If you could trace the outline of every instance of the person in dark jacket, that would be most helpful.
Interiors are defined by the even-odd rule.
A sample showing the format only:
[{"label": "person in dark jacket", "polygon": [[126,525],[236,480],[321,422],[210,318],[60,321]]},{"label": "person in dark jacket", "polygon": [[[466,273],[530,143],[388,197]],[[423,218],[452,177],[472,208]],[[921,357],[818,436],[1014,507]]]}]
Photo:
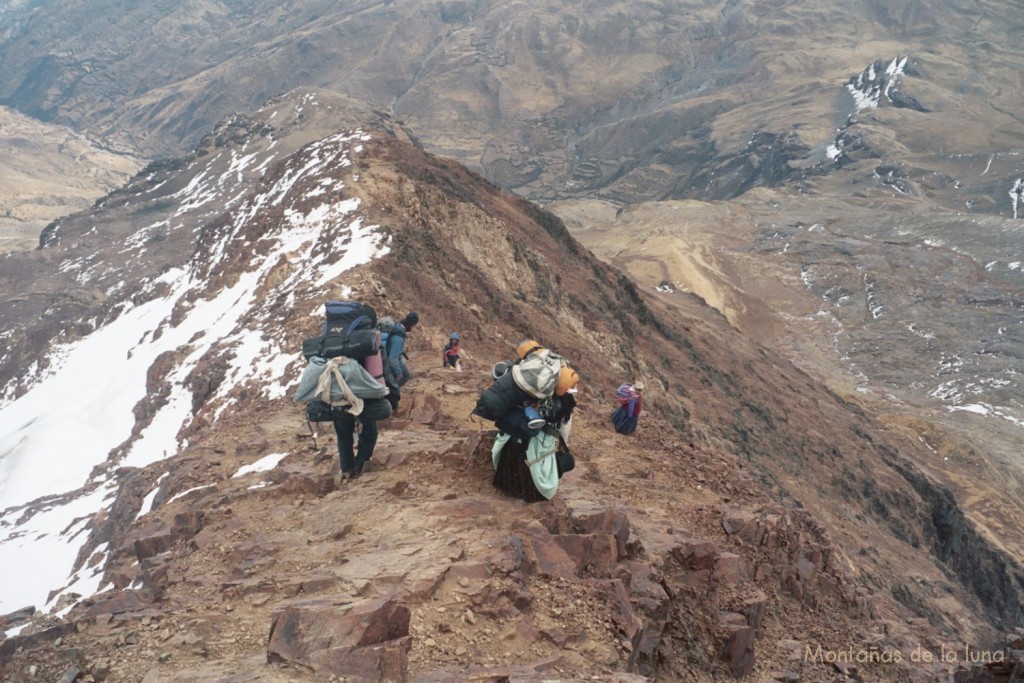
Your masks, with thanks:
[{"label": "person in dark jacket", "polygon": [[[333,414],[333,424],[337,438],[340,461],[340,480],[335,484],[340,485],[349,480],[359,476],[368,467],[374,451],[378,436],[378,420],[385,419],[391,415],[391,403],[385,399],[369,399],[364,401],[362,412],[357,417],[346,411],[334,409]],[[355,435],[357,424],[359,429],[357,442]]]},{"label": "person in dark jacket", "polygon": [[411,311],[400,321],[395,326],[395,330],[389,333],[387,339],[383,341],[387,354],[387,359],[392,369],[396,383],[400,386],[408,382],[412,375],[406,364],[408,357],[405,351],[407,335],[419,321],[418,313]]},{"label": "person in dark jacket", "polygon": [[[336,432],[339,457],[339,468],[334,475],[336,487],[361,474],[367,467],[376,445],[378,433],[377,421],[388,418],[392,412],[389,390],[360,363],[349,358],[339,357],[329,359],[311,357],[301,378],[294,400],[307,403],[307,418],[312,422],[331,421]],[[358,429],[358,448],[355,443]]]},{"label": "person in dark jacket", "polygon": [[529,502],[551,499],[557,490],[559,480],[564,473],[574,468],[575,461],[568,448],[567,442],[571,428],[573,412],[577,404],[574,396],[580,375],[569,366],[560,369],[553,396],[544,401],[544,413],[541,417],[542,427],[535,426],[529,414],[520,408],[512,409],[494,422],[498,430],[492,450],[492,460],[495,470],[492,485],[507,494]]}]

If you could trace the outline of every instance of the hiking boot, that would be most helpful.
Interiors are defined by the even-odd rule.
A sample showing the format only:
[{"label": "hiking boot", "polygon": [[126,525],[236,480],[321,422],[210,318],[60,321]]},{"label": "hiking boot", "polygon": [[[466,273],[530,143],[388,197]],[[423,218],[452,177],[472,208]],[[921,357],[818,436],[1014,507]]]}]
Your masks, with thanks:
[{"label": "hiking boot", "polygon": [[339,470],[334,473],[334,484],[336,489],[339,489],[352,479],[353,479],[356,473],[350,472],[343,472]]}]

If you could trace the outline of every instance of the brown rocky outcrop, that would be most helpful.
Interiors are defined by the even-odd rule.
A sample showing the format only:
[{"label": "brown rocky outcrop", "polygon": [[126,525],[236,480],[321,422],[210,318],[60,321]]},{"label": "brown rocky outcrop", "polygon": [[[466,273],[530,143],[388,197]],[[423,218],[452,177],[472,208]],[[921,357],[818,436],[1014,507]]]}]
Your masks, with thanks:
[{"label": "brown rocky outcrop", "polygon": [[369,600],[355,601],[321,599],[297,602],[286,606],[273,616],[267,650],[268,662],[283,661],[306,665],[320,675],[334,674],[358,681],[374,681],[381,680],[406,681],[408,676],[406,656],[409,646],[409,609],[390,598],[377,598]]}]

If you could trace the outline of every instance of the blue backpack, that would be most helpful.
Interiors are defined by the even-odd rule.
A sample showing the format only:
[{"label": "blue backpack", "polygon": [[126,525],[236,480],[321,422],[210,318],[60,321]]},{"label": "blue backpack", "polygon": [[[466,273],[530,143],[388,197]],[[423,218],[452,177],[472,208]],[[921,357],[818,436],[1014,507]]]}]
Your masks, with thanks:
[{"label": "blue backpack", "polygon": [[406,336],[404,328],[390,316],[383,316],[377,324],[377,328],[381,333],[381,348],[386,359],[392,356],[391,352],[398,339]]},{"label": "blue backpack", "polygon": [[372,306],[358,302],[332,300],[325,303],[326,316],[322,335],[303,340],[303,355],[308,359],[314,356],[329,358],[344,356],[359,359],[375,354],[380,348],[375,328],[377,321],[376,311]]},{"label": "blue backpack", "polygon": [[349,334],[360,329],[373,329],[377,322],[377,315],[372,306],[358,302],[330,300],[325,303],[325,319],[323,335],[332,335]]}]

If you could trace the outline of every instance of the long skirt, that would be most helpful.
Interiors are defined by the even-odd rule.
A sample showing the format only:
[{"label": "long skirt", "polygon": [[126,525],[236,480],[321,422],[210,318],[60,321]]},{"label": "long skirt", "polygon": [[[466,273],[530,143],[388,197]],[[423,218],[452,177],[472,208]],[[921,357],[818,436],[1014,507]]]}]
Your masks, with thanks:
[{"label": "long skirt", "polygon": [[526,463],[526,451],[529,441],[524,440],[521,444],[517,438],[512,438],[505,445],[501,452],[492,482],[494,486],[508,495],[519,498],[527,502],[538,502],[546,499],[538,490],[534,483],[530,470]]},{"label": "long skirt", "polygon": [[638,416],[630,416],[626,406],[619,406],[611,415],[611,420],[616,432],[623,434],[631,434],[635,432],[638,424]]}]

